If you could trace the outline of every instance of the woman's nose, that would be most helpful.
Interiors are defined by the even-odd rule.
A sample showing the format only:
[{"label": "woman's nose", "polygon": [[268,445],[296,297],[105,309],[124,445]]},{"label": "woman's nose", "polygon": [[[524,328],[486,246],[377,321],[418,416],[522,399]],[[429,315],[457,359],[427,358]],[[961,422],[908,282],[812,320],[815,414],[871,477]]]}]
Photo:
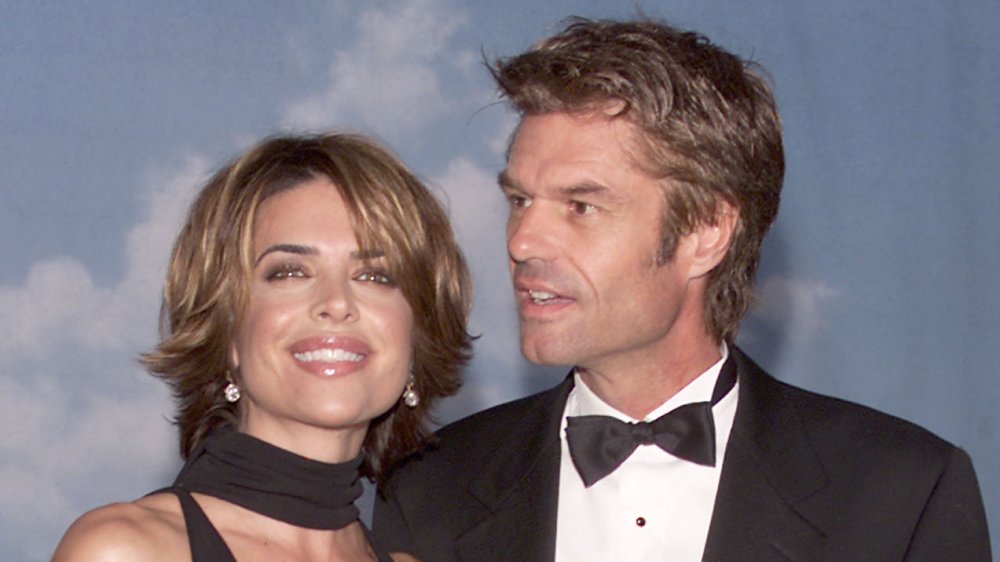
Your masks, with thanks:
[{"label": "woman's nose", "polygon": [[315,301],[312,307],[314,317],[321,320],[328,320],[339,322],[354,320],[358,319],[358,311],[350,279],[338,280],[327,279],[317,283]]}]

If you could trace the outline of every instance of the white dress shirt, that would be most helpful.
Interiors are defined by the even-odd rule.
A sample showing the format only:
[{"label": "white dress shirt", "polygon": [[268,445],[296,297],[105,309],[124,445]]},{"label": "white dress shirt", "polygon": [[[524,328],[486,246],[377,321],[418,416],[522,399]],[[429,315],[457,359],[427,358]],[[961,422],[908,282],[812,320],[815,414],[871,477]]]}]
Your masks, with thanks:
[{"label": "white dress shirt", "polygon": [[570,457],[566,439],[566,416],[589,415],[608,415],[629,422],[650,421],[685,404],[710,400],[723,363],[729,355],[724,345],[720,360],[642,420],[632,419],[604,402],[586,386],[577,373],[565,408],[561,431],[561,457],[555,562],[608,561],[700,561],[704,551],[726,448],[737,406],[738,384],[712,408],[716,434],[716,466],[708,467],[677,458],[654,445],[640,445],[628,459],[613,472],[589,488],[585,487]]}]

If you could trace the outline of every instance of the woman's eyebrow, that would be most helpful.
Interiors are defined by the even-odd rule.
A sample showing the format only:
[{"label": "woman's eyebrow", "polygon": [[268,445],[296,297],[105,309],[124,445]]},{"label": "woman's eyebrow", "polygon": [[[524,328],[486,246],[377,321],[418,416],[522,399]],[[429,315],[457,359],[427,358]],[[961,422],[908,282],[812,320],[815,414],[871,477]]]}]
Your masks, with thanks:
[{"label": "woman's eyebrow", "polygon": [[365,252],[359,251],[355,251],[351,252],[350,257],[355,260],[362,261],[372,260],[381,258],[385,257],[385,251],[378,249],[373,249]]},{"label": "woman's eyebrow", "polygon": [[315,255],[319,253],[317,249],[313,247],[295,244],[274,244],[263,251],[257,258],[254,264],[255,266],[259,264],[263,258],[272,253],[280,252],[298,255]]},{"label": "woman's eyebrow", "polygon": [[[278,252],[310,256],[319,254],[319,250],[314,247],[305,245],[281,243],[272,245],[263,251],[257,258],[254,264],[256,266],[269,254]],[[381,250],[377,249],[363,252],[358,250],[350,252],[350,259],[358,261],[366,261],[381,258],[385,256],[385,252]]]}]

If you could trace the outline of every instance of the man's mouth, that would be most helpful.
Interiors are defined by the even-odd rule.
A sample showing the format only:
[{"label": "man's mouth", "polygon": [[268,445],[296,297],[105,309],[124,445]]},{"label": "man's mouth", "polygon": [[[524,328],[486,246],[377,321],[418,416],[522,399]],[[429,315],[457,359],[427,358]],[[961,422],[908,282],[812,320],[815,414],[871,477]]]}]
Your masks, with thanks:
[{"label": "man's mouth", "polygon": [[557,295],[549,292],[541,291],[529,290],[528,292],[529,296],[534,304],[543,305],[547,304],[551,301],[557,298]]}]

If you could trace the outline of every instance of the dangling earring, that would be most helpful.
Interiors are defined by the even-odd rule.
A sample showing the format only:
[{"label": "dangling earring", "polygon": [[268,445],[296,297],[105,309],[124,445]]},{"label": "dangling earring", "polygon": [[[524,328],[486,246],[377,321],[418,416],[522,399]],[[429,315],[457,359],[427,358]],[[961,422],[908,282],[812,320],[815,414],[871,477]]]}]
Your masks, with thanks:
[{"label": "dangling earring", "polygon": [[420,397],[414,388],[415,380],[411,370],[409,377],[402,395],[403,403],[410,408],[415,408],[420,402]]},{"label": "dangling earring", "polygon": [[234,382],[230,381],[227,385],[224,390],[224,395],[227,402],[231,403],[235,403],[241,398],[241,393],[239,388]]}]

